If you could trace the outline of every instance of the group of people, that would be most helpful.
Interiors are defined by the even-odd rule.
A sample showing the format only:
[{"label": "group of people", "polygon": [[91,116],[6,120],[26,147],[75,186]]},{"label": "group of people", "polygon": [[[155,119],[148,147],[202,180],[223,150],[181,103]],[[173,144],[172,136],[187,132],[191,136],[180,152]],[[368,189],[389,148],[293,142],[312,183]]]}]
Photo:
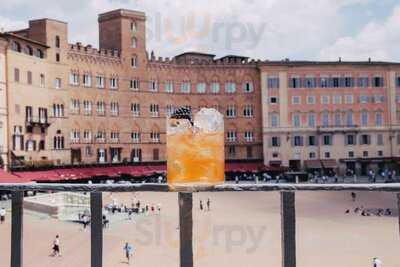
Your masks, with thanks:
[{"label": "group of people", "polygon": [[146,215],[151,212],[152,213],[160,213],[161,211],[161,203],[155,204],[156,203],[147,204],[143,204],[138,200],[132,200],[131,205],[131,207],[126,206],[128,205],[122,204],[118,204],[116,200],[114,199],[112,204],[107,205],[105,208],[113,214],[117,213],[115,212],[122,213],[128,213],[128,214],[130,218],[133,213],[145,213]]},{"label": "group of people", "polygon": [[84,231],[90,223],[91,219],[91,216],[89,214],[85,213],[78,213],[78,218],[80,223],[81,222],[83,226]]},{"label": "group of people", "polygon": [[201,211],[205,210],[206,211],[210,211],[210,207],[211,203],[209,197],[206,202],[206,206],[207,208],[206,210],[203,204],[203,200],[200,199],[199,206],[199,207]]},{"label": "group of people", "polygon": [[272,177],[266,173],[252,173],[248,174],[246,173],[242,173],[234,176],[234,180],[236,184],[239,184],[241,180],[242,181],[253,181],[256,183],[261,182],[259,181],[266,182],[272,179]]},{"label": "group of people", "polygon": [[[386,216],[391,216],[392,214],[392,212],[390,208],[384,209],[381,208],[377,209],[367,209],[362,206],[360,207],[356,207],[353,212],[355,213],[353,214],[358,214],[362,216],[379,216],[377,217]],[[351,213],[350,209],[348,209],[344,212],[347,214],[349,214]]]},{"label": "group of people", "polygon": [[[397,175],[395,170],[390,170],[386,169],[381,172],[380,171],[380,175],[385,181],[387,180],[392,181],[396,180],[396,175]],[[374,182],[375,183],[377,179],[377,175],[374,170],[369,170],[368,174],[369,180],[370,182]]]}]

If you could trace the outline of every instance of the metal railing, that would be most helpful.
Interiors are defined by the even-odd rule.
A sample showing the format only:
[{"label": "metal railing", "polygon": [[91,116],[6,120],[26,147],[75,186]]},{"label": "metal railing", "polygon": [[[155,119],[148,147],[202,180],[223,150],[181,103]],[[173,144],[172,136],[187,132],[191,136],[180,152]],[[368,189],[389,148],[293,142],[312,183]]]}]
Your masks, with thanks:
[{"label": "metal railing", "polygon": [[[281,211],[281,231],[282,267],[296,267],[296,220],[295,191],[376,191],[397,193],[399,216],[399,232],[400,230],[400,184],[242,184],[225,184],[216,186],[199,188],[197,187],[187,188],[183,191],[178,191],[180,242],[180,267],[193,267],[193,224],[192,209],[193,205],[192,194],[198,192],[256,191],[280,191]],[[171,189],[165,184],[133,184],[129,185],[87,184],[0,184],[0,190],[12,191],[12,216],[11,239],[11,267],[23,267],[23,201],[24,191],[49,191],[58,192],[62,191],[85,192],[90,192],[91,226],[91,267],[103,267],[103,259],[102,192],[178,192]]]}]

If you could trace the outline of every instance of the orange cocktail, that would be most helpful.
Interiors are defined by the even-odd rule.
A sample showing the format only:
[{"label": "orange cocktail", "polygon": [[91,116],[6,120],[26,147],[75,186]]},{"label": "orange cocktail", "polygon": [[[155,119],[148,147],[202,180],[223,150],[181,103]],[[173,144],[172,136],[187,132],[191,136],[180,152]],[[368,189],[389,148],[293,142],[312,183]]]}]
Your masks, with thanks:
[{"label": "orange cocktail", "polygon": [[[176,119],[169,119],[167,123],[167,173],[168,183],[172,185],[210,185],[222,183],[224,180],[224,136],[222,115],[216,111],[211,109],[203,109],[196,114],[193,127],[188,120]],[[218,116],[212,120],[207,120],[208,116]]]}]

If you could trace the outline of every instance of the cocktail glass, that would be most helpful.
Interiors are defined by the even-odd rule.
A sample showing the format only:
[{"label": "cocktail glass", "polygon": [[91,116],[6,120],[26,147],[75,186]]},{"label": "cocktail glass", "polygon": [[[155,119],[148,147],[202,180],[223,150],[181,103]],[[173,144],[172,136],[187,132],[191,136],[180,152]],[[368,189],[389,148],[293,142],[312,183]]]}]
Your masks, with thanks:
[{"label": "cocktail glass", "polygon": [[189,119],[181,119],[167,118],[167,174],[168,184],[180,186],[205,186],[219,184],[224,182],[224,130],[223,117],[219,112],[214,109],[202,108],[194,117],[194,121],[193,126]]}]

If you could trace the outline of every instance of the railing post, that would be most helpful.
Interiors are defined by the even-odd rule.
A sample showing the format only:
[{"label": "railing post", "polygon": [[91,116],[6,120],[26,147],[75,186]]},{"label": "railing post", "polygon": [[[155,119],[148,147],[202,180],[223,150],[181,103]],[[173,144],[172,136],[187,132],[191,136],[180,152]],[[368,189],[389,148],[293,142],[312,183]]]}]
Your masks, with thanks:
[{"label": "railing post", "polygon": [[296,267],[296,224],[295,201],[295,192],[281,192],[281,236],[282,258],[282,267]]},{"label": "railing post", "polygon": [[12,191],[12,212],[11,217],[12,215],[11,228],[11,267],[23,267],[23,203],[24,191]]},{"label": "railing post", "polygon": [[91,222],[91,267],[102,267],[103,255],[103,238],[102,215],[102,192],[92,192],[90,195]]},{"label": "railing post", "polygon": [[399,223],[398,221],[399,225],[399,235],[400,233],[400,193],[397,193],[398,211]]},{"label": "railing post", "polygon": [[178,192],[179,206],[179,211],[180,233],[180,267],[193,267],[193,243],[192,239],[193,231],[193,227],[192,208],[193,204],[192,197],[192,193],[188,193]]}]

